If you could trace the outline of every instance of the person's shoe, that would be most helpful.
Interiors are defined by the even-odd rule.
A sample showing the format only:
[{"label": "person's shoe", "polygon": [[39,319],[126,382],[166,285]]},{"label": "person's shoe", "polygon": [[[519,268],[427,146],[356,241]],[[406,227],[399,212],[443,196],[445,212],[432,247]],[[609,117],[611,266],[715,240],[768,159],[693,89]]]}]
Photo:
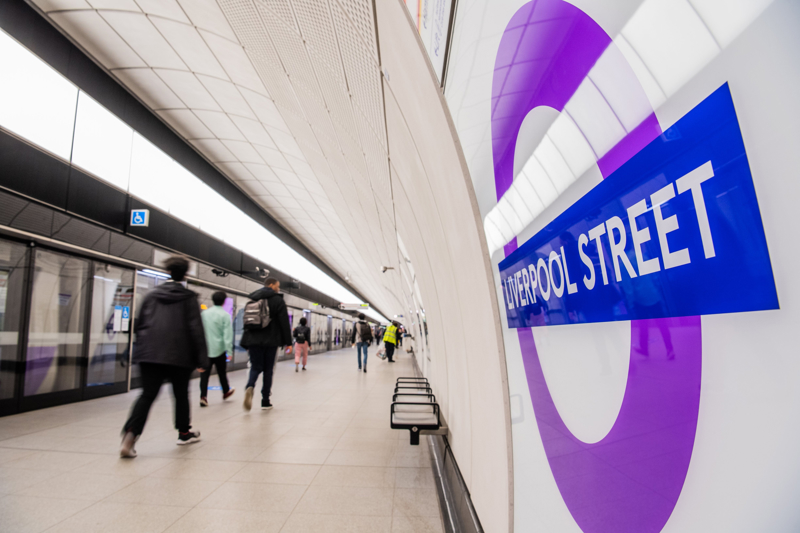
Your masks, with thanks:
[{"label": "person's shoe", "polygon": [[360,367],[359,365],[358,370],[361,371],[362,369],[361,365]]},{"label": "person's shoe", "polygon": [[302,368],[303,371],[306,371],[306,367],[304,365]]},{"label": "person's shoe", "polygon": [[364,367],[363,372],[366,373],[367,373],[367,371],[366,367]]},{"label": "person's shoe", "polygon": [[295,372],[298,372],[299,370],[299,364],[296,364]]},{"label": "person's shoe", "polygon": [[200,406],[202,407],[206,407],[208,406],[208,402],[206,397],[201,397],[200,400]]},{"label": "person's shoe", "polygon": [[138,439],[132,432],[126,432],[123,438],[120,449],[120,458],[134,458],[138,455],[135,449],[135,444]]},{"label": "person's shoe", "polygon": [[252,407],[252,402],[254,391],[254,387],[247,387],[245,393],[244,401],[243,406],[246,411],[250,411]]},{"label": "person's shoe", "polygon": [[223,400],[225,400],[232,396],[235,392],[236,389],[234,388],[230,388],[229,391],[223,394]]},{"label": "person's shoe", "polygon": [[200,431],[189,431],[185,433],[179,431],[179,436],[177,441],[177,445],[185,445],[193,443],[200,441]]},{"label": "person's shoe", "polygon": [[265,400],[262,400],[261,407],[262,410],[269,410],[273,408],[273,406],[270,402],[269,400],[263,401]]},{"label": "person's shoe", "polygon": [[395,361],[394,360],[390,360],[387,362],[391,363],[395,363]]}]

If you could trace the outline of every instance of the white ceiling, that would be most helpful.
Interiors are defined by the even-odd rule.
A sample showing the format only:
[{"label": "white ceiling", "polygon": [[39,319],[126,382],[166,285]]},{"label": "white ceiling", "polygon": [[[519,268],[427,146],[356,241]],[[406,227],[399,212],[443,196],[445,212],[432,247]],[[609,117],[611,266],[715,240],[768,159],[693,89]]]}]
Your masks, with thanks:
[{"label": "white ceiling", "polygon": [[398,265],[398,250],[389,171],[383,96],[371,0],[32,0],[52,21],[227,176],[377,307],[387,313],[404,308],[398,270],[381,273],[381,265]]}]

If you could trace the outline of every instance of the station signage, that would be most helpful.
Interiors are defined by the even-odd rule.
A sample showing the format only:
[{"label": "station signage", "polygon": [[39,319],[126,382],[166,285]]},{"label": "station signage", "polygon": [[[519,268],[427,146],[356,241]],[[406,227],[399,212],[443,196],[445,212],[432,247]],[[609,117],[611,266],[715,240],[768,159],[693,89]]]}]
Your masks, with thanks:
[{"label": "station signage", "polygon": [[753,181],[730,90],[726,83],[499,264],[510,328],[660,318],[779,309],[779,304],[766,240]]}]

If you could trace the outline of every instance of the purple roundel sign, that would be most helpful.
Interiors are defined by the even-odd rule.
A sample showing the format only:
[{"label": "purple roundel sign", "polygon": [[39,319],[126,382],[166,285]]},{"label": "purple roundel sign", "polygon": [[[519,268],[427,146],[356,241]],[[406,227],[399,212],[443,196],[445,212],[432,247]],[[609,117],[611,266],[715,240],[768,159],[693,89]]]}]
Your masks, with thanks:
[{"label": "purple roundel sign", "polygon": [[[679,499],[690,463],[698,420],[702,362],[701,315],[779,308],[763,226],[730,91],[725,83],[664,133],[653,112],[596,162],[605,180],[517,249],[516,238],[505,247],[506,258],[499,265],[509,327],[516,328],[538,428],[553,476],[570,514],[585,533],[661,532]],[[509,21],[500,43],[494,68],[491,116],[494,170],[498,202],[514,181],[514,151],[520,127],[530,111],[543,105],[562,112],[599,59],[607,53],[624,70],[621,80],[637,79],[605,30],[586,14],[564,0],[535,0],[522,6]],[[534,326],[566,327],[570,324],[619,321],[631,322],[631,350],[626,387],[618,415],[608,434],[596,443],[585,443],[573,435],[560,416],[546,382],[532,332]],[[653,109],[637,80],[624,90],[640,109]],[[741,279],[751,279],[750,288],[742,289]]]},{"label": "purple roundel sign", "polygon": [[[525,370],[537,423],[551,471],[570,513],[585,533],[660,532],[679,498],[691,458],[699,406],[701,367],[701,334],[699,317],[633,321],[631,334],[637,341],[662,339],[642,347],[651,363],[645,369],[631,361],[626,389],[618,417],[608,434],[596,444],[584,443],[572,434],[557,411],[542,371],[531,328],[517,328]],[[519,129],[528,113],[539,106],[548,106],[561,112],[612,40],[596,22],[578,8],[561,0],[535,0],[524,5],[510,20],[501,41],[494,70],[492,108],[492,136],[496,188],[498,201],[513,182],[514,152]],[[653,114],[597,163],[606,178],[619,166],[662,132]],[[673,359],[668,359],[664,339],[672,341]],[[515,241],[505,247],[507,256],[517,247]],[[649,336],[650,330],[660,332]]]}]

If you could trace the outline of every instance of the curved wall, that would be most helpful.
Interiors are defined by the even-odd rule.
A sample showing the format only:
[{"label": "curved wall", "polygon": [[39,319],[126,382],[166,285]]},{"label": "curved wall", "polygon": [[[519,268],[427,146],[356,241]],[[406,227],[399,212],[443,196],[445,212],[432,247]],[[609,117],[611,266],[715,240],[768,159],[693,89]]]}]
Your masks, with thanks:
[{"label": "curved wall", "polygon": [[485,531],[507,531],[509,527],[510,491],[510,466],[508,398],[497,301],[492,289],[491,272],[476,201],[465,163],[442,94],[421,43],[402,3],[394,0],[376,2],[387,123],[394,204],[398,232],[415,269],[429,330],[430,361],[419,361],[430,381],[450,429],[449,441]]}]

